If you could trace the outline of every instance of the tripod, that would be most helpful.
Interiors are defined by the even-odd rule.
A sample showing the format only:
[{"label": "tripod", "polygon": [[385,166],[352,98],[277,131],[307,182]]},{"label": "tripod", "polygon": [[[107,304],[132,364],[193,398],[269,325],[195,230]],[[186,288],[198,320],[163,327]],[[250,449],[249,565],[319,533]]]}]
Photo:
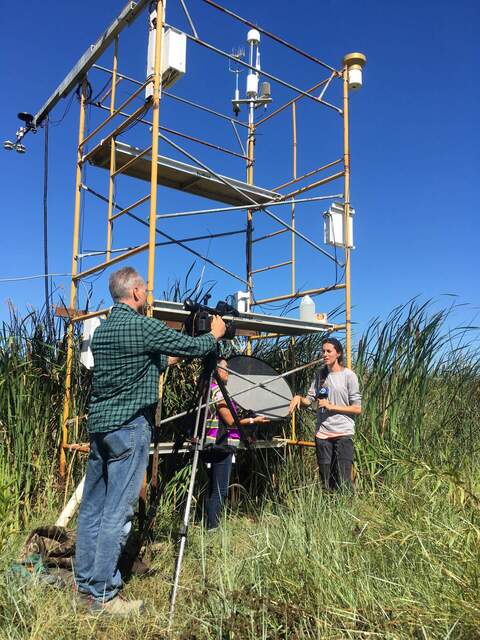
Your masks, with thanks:
[{"label": "tripod", "polygon": [[169,633],[173,622],[175,606],[179,583],[190,518],[190,514],[200,454],[204,449],[207,428],[208,412],[210,400],[212,378],[216,381],[222,393],[226,403],[234,419],[235,425],[240,433],[241,439],[249,449],[250,444],[241,424],[234,406],[223,382],[216,372],[218,355],[206,361],[199,382],[199,398],[196,413],[195,425],[191,442],[193,449],[192,469],[183,517],[179,532],[179,547],[176,562],[170,600],[168,629]]}]

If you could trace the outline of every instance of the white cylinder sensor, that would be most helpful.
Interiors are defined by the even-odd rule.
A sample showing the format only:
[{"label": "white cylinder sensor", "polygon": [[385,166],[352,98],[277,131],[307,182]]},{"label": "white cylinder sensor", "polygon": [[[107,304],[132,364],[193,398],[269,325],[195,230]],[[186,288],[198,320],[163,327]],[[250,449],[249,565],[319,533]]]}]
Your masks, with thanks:
[{"label": "white cylinder sensor", "polygon": [[260,41],[260,35],[259,31],[255,29],[252,29],[248,32],[247,37],[247,42],[250,44],[256,44],[258,45]]},{"label": "white cylinder sensor", "polygon": [[355,65],[348,70],[348,81],[349,89],[356,90],[362,87],[362,70],[360,66]]},{"label": "white cylinder sensor", "polygon": [[256,97],[258,94],[259,77],[254,73],[249,73],[247,76],[247,81],[246,92],[248,97]]}]

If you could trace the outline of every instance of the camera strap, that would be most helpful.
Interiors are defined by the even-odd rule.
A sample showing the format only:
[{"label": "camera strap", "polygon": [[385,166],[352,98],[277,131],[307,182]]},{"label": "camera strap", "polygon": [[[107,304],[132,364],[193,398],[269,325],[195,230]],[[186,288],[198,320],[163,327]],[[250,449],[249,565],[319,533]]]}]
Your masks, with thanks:
[{"label": "camera strap", "polygon": [[[246,434],[245,430],[241,424],[237,412],[224,383],[215,371],[213,374],[213,376],[219,387],[221,391],[228,408],[230,411],[234,420],[234,423],[240,434],[240,438],[242,442],[249,451],[251,449],[250,442]],[[222,425],[221,429],[225,429],[228,437],[228,428],[224,425]]]}]

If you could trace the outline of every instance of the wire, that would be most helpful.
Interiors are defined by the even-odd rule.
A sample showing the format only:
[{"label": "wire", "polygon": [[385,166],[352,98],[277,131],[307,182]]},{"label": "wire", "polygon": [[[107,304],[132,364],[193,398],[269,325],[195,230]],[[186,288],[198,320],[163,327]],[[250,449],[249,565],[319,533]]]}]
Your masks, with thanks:
[{"label": "wire", "polygon": [[34,279],[55,277],[72,276],[72,273],[48,273],[46,274],[39,274],[26,276],[10,277],[4,278],[0,278],[0,283],[12,282],[23,281]]},{"label": "wire", "polygon": [[103,86],[94,97],[89,100],[90,105],[91,104],[97,104],[99,98],[101,94],[103,94],[106,89],[111,82],[111,78],[108,78],[104,85]]},{"label": "wire", "polygon": [[52,326],[52,320],[50,312],[50,306],[49,281],[48,274],[49,270],[48,263],[48,169],[49,147],[49,119],[47,114],[44,127],[45,136],[44,141],[44,178],[43,201],[43,233],[44,265],[45,279],[44,283],[45,295],[45,309],[47,324],[50,329]]},{"label": "wire", "polygon": [[64,119],[67,115],[70,109],[73,102],[73,100],[76,94],[75,92],[72,92],[71,96],[65,109],[64,112],[60,118],[61,119],[55,120],[50,120],[50,125],[55,127],[60,125]]}]

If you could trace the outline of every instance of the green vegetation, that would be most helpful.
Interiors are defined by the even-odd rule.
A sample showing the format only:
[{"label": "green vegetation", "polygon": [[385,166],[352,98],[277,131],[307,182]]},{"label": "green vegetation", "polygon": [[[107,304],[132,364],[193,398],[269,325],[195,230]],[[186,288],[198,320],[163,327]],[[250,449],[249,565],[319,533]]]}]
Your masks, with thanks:
[{"label": "green vegetation", "polygon": [[[446,329],[450,311],[434,311],[430,304],[412,303],[393,311],[386,321],[373,323],[360,340],[355,365],[364,389],[364,412],[358,423],[355,497],[322,495],[317,480],[312,449],[261,452],[237,465],[246,489],[237,491],[220,531],[206,535],[199,523],[192,525],[182,576],[173,637],[204,639],[424,638],[477,639],[480,626],[479,586],[480,510],[480,361],[475,328]],[[173,570],[176,530],[187,473],[181,468],[163,493],[155,526],[155,542],[149,553],[154,573],[142,579],[134,578],[125,587],[125,596],[145,598],[147,609],[142,618],[126,621],[95,619],[73,612],[70,593],[20,581],[7,570],[30,529],[41,523],[53,523],[64,499],[56,477],[64,361],[63,328],[60,324],[46,334],[40,317],[32,315],[23,322],[13,317],[0,336],[0,633],[1,640],[48,639],[159,639],[165,637],[170,582]],[[288,369],[295,348],[297,362],[308,362],[318,354],[320,337],[298,339],[294,347],[284,341],[259,345],[258,353],[279,368]],[[171,372],[164,409],[170,413],[183,404],[191,391],[191,368]],[[74,457],[69,464],[69,492],[82,470],[83,461]],[[304,412],[299,427],[304,438],[312,435],[314,415]],[[303,392],[312,374],[308,371],[296,375],[295,388]],[[75,386],[85,391],[89,387],[76,366]],[[78,414],[84,412],[85,392],[78,397]],[[243,470],[254,467],[245,480]]]}]

